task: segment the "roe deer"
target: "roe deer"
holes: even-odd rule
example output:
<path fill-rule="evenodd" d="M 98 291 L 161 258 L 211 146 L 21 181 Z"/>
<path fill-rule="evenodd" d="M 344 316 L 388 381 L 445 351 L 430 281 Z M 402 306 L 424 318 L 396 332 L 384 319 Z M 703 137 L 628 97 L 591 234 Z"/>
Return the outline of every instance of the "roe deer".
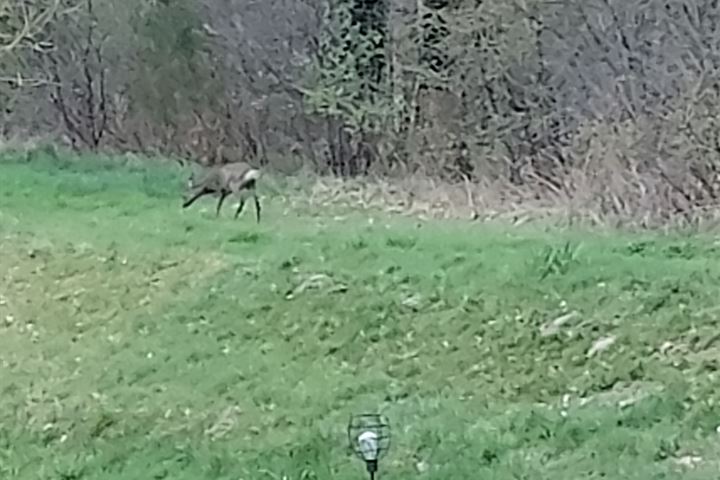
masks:
<path fill-rule="evenodd" d="M 235 162 L 208 167 L 200 180 L 196 180 L 194 174 L 188 179 L 188 189 L 183 202 L 183 208 L 187 208 L 198 199 L 205 195 L 219 196 L 216 212 L 216 216 L 219 216 L 222 205 L 227 196 L 234 193 L 239 197 L 240 202 L 233 218 L 238 218 L 245 204 L 245 198 L 243 191 L 248 190 L 254 199 L 257 223 L 260 223 L 261 210 L 260 203 L 256 191 L 256 182 L 261 176 L 261 171 L 244 162 Z"/>

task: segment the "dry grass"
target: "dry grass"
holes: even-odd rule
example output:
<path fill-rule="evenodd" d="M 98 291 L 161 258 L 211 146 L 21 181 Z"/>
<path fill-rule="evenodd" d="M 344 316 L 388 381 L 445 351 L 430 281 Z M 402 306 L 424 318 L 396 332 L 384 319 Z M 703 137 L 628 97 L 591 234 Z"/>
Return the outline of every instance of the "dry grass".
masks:
<path fill-rule="evenodd" d="M 423 218 L 477 220 L 500 220 L 518 224 L 535 222 L 559 225 L 582 225 L 636 229 L 689 229 L 697 231 L 712 230 L 720 224 L 720 168 L 707 148 L 694 142 L 692 134 L 675 126 L 679 121 L 671 115 L 666 118 L 649 117 L 619 124 L 596 122 L 583 127 L 567 153 L 572 162 L 568 165 L 543 172 L 527 165 L 522 186 L 511 184 L 505 176 L 495 173 L 479 174 L 472 180 L 450 182 L 443 179 L 438 171 L 428 175 L 426 167 L 401 175 L 379 175 L 350 179 L 307 174 L 300 183 L 309 188 L 309 195 L 301 200 L 315 207 L 326 208 L 331 205 L 371 208 Z M 493 172 L 478 159 L 476 171 Z"/>

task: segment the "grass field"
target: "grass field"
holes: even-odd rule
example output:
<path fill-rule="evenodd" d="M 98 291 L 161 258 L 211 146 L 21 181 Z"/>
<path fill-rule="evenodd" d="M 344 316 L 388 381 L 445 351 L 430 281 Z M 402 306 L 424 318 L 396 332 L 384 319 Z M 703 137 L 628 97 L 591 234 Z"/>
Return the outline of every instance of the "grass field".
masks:
<path fill-rule="evenodd" d="M 288 479 L 365 479 L 363 466 L 347 452 L 345 427 L 350 413 L 378 410 L 393 421 L 393 446 L 381 465 L 380 479 L 716 479 L 720 461 L 720 328 L 720 245 L 712 237 L 614 234 L 455 222 L 425 222 L 368 211 L 315 211 L 290 204 L 283 197 L 263 191 L 263 222 L 256 225 L 252 203 L 236 222 L 229 201 L 221 219 L 214 218 L 214 199 L 202 200 L 186 211 L 179 208 L 183 177 L 176 167 L 115 165 L 106 159 L 57 160 L 40 156 L 0 160 L 0 479 Z"/>

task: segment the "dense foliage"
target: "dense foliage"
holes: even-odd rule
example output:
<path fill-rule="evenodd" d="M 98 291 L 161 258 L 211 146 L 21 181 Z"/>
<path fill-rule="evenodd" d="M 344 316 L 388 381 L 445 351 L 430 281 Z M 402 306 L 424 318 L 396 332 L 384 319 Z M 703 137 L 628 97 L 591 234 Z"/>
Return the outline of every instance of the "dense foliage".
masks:
<path fill-rule="evenodd" d="M 284 1 L 122 0 L 62 0 L 65 7 L 73 5 L 71 21 L 64 10 L 43 32 L 54 39 L 54 49 L 28 50 L 26 78 L 48 78 L 43 101 L 37 89 L 18 92 L 4 114 L 3 129 L 6 135 L 53 135 L 81 148 L 150 151 L 214 162 L 242 154 L 287 172 L 305 164 L 320 173 L 343 175 L 423 175 L 450 182 L 459 182 L 481 209 L 524 203 L 545 207 L 562 207 L 580 215 L 631 220 L 644 226 L 679 219 L 686 222 L 701 218 L 717 204 L 720 154 L 716 110 L 718 103 L 718 57 L 720 7 L 711 0 L 669 2 L 649 0 L 640 4 L 618 0 L 515 0 L 504 2 L 465 0 L 320 0 Z"/>

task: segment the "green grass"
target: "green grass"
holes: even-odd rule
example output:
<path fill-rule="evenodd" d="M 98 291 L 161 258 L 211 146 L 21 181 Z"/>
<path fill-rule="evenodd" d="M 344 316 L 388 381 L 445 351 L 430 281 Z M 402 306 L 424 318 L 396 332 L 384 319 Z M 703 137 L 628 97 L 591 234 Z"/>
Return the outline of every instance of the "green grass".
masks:
<path fill-rule="evenodd" d="M 381 479 L 715 479 L 720 462 L 720 391 L 717 371 L 720 364 L 720 247 L 712 238 L 506 228 L 499 225 L 417 221 L 358 211 L 310 212 L 265 192 L 263 223 L 255 224 L 252 202 L 236 222 L 229 205 L 216 220 L 213 199 L 203 200 L 187 210 L 180 209 L 181 171 L 160 165 L 121 165 L 112 159 L 54 159 L 38 154 L 27 159 L 8 158 L 0 162 L 0 479 L 361 479 L 364 467 L 347 452 L 345 427 L 350 413 L 380 410 L 393 421 L 393 446 L 381 467 Z M 610 337 L 616 341 L 596 355 L 586 355 L 597 340 Z M 694 468 L 677 465 L 693 457 L 702 458 Z"/>

